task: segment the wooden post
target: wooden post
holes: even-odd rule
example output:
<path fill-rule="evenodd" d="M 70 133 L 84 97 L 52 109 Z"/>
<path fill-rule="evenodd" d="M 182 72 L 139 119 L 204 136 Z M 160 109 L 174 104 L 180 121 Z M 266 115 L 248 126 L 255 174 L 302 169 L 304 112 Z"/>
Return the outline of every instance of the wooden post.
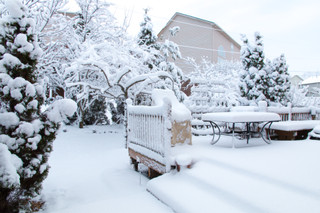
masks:
<path fill-rule="evenodd" d="M 171 162 L 170 164 L 169 154 L 170 156 L 169 150 L 171 146 L 172 134 L 171 129 L 172 131 L 172 122 L 173 122 L 171 118 L 172 118 L 172 105 L 171 100 L 165 97 L 163 100 L 164 107 L 166 111 L 165 126 L 165 145 L 164 143 L 165 154 L 166 170 L 166 172 L 169 172 L 171 168 Z"/>
<path fill-rule="evenodd" d="M 288 121 L 291 121 L 292 119 L 292 104 L 289 102 L 287 106 L 289 111 L 288 114 Z"/>

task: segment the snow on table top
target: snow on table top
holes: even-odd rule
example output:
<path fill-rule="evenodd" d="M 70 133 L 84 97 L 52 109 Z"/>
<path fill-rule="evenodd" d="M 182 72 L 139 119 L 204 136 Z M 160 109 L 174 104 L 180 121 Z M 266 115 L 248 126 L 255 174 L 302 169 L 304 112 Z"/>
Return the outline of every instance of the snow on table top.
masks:
<path fill-rule="evenodd" d="M 202 120 L 207 121 L 216 121 L 233 123 L 250 122 L 260 122 L 275 121 L 279 121 L 281 120 L 280 116 L 276 113 L 264 112 L 221 112 L 217 113 L 207 113 L 203 115 L 202 116 Z"/>
<path fill-rule="evenodd" d="M 316 126 L 320 124 L 320 120 L 305 120 L 301 121 L 286 121 L 273 123 L 270 128 L 275 130 L 290 131 L 296 131 L 301 130 L 312 129 Z"/>

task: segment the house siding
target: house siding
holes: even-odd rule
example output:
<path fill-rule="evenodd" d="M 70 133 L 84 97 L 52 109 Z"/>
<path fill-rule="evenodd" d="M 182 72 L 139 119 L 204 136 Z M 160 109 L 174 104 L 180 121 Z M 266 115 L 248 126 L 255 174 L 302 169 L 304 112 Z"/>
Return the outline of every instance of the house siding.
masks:
<path fill-rule="evenodd" d="M 188 58 L 186 57 L 194 58 L 197 63 L 201 63 L 202 57 L 214 63 L 216 63 L 223 58 L 218 55 L 218 49 L 222 47 L 225 52 L 225 60 L 239 60 L 240 45 L 234 41 L 221 29 L 212 22 L 207 21 L 179 13 L 176 13 L 164 28 L 160 32 L 158 35 L 159 41 L 162 42 L 168 39 L 174 42 L 179 45 L 180 51 L 183 58 Z M 189 73 L 192 71 L 192 67 L 183 60 L 179 59 L 175 63 L 181 68 L 184 73 Z M 170 34 L 169 29 L 176 26 L 180 26 L 180 30 L 173 38 Z M 232 54 L 231 51 L 237 52 Z M 233 51 L 231 47 L 231 46 L 233 46 Z"/>

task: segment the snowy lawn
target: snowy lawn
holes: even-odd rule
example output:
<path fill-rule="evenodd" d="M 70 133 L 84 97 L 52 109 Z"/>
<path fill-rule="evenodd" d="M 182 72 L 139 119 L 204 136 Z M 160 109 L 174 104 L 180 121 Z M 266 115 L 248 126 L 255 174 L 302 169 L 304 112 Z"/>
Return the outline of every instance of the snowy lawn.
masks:
<path fill-rule="evenodd" d="M 179 146 L 172 149 L 173 154 L 186 156 L 194 161 L 191 169 L 184 169 L 179 173 L 175 171 L 154 179 L 150 181 L 133 170 L 129 163 L 127 151 L 124 147 L 124 140 L 123 129 L 116 127 L 91 127 L 81 130 L 74 127 L 67 127 L 68 132 L 61 132 L 54 144 L 54 150 L 50 159 L 51 170 L 44 186 L 44 194 L 47 200 L 48 208 L 45 213 L 62 212 L 145 212 L 201 212 L 320 212 L 320 141 L 275 141 L 269 145 L 260 140 L 254 140 L 248 145 L 244 141 L 235 141 L 236 148 L 232 148 L 231 137 L 224 137 L 215 145 L 210 145 L 211 138 L 206 136 L 198 137 L 193 137 L 193 146 Z M 146 189 L 171 207 L 169 208 L 149 193 Z M 97 133 L 93 133 L 92 129 L 97 129 Z"/>
<path fill-rule="evenodd" d="M 93 127 L 85 128 L 81 130 L 75 127 L 67 127 L 67 132 L 60 132 L 54 144 L 54 150 L 49 161 L 51 167 L 49 175 L 44 184 L 44 188 L 43 192 L 47 200 L 48 208 L 45 212 L 74 213 L 87 213 L 91 212 L 96 213 L 104 212 L 108 213 L 115 212 L 133 212 L 146 213 L 151 211 L 156 213 L 173 212 L 170 208 L 160 202 L 146 191 L 147 178 L 134 171 L 130 165 L 127 151 L 125 147 L 124 129 L 119 127 L 99 127 Z M 97 132 L 93 133 L 94 128 Z"/>

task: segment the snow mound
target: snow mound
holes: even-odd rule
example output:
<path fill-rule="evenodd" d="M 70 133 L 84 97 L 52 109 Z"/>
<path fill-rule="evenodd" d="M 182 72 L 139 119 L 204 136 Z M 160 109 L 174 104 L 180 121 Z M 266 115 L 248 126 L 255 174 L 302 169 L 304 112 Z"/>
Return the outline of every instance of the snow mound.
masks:
<path fill-rule="evenodd" d="M 173 120 L 178 121 L 176 122 L 181 122 L 189 120 L 191 120 L 191 111 L 183 104 L 178 101 L 172 90 L 168 90 L 154 89 L 152 92 L 152 98 L 154 105 L 159 106 L 163 105 L 164 103 L 164 99 L 167 98 L 169 99 L 172 105 L 172 116 Z"/>
<path fill-rule="evenodd" d="M 175 158 L 177 164 L 181 166 L 187 166 L 191 164 L 192 162 L 192 157 L 188 155 L 183 154 L 176 156 L 176 160 Z"/>

